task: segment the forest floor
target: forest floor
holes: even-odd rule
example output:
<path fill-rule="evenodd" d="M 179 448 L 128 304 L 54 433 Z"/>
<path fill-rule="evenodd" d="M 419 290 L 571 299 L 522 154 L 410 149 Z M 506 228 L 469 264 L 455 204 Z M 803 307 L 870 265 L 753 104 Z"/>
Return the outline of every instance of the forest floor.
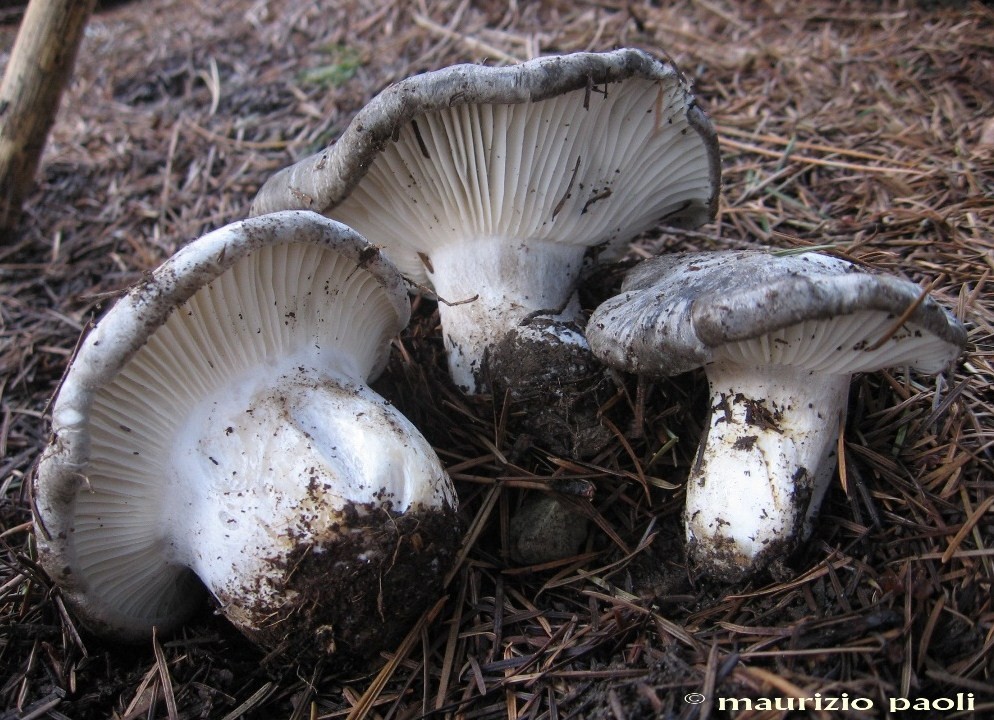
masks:
<path fill-rule="evenodd" d="M 94 14 L 19 233 L 0 249 L 0 718 L 550 718 L 897 717 L 889 707 L 916 707 L 922 717 L 988 717 L 994 712 L 994 117 L 994 7 L 975 2 L 553 0 L 548 2 L 223 0 L 149 0 L 112 6 Z M 734 585 L 701 580 L 686 563 L 682 540 L 683 485 L 701 433 L 707 386 L 699 372 L 638 388 L 635 378 L 621 378 L 611 406 L 615 439 L 594 458 L 580 462 L 529 442 L 501 421 L 515 410 L 487 396 L 467 399 L 448 381 L 433 301 L 415 297 L 414 316 L 377 388 L 423 428 L 456 482 L 467 531 L 465 553 L 442 602 L 414 628 L 413 641 L 363 673 L 265 655 L 208 608 L 177 634 L 126 647 L 83 630 L 35 561 L 29 494 L 31 467 L 48 440 L 48 405 L 81 334 L 114 298 L 188 241 L 247 214 L 253 195 L 271 173 L 331 143 L 364 103 L 394 80 L 458 62 L 513 63 L 541 55 L 621 46 L 667 53 L 690 78 L 720 137 L 724 186 L 717 220 L 692 233 L 658 227 L 634 244 L 631 259 L 682 249 L 829 246 L 834 253 L 918 283 L 966 325 L 970 343 L 954 369 L 936 378 L 895 370 L 857 376 L 853 383 L 841 468 L 810 541 L 768 573 Z M 508 556 L 508 517 L 527 493 L 552 492 L 570 478 L 593 482 L 595 494 L 581 503 L 593 522 L 582 554 L 550 567 L 519 567 Z M 840 698 L 802 711 L 762 710 L 764 698 L 815 698 Z M 0 68 L 6 63 L 17 26 L 0 25 Z M 734 711 L 722 698 L 751 699 L 755 709 Z"/>

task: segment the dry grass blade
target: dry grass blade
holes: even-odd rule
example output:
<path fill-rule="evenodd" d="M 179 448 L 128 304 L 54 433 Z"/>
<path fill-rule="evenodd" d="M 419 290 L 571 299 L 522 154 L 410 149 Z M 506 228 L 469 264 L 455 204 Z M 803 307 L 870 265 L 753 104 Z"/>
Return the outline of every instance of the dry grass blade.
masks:
<path fill-rule="evenodd" d="M 769 157 L 784 162 L 788 160 L 804 164 L 815 165 L 831 168 L 854 171 L 862 173 L 877 173 L 899 175 L 912 175 L 919 176 L 924 174 L 922 171 L 903 167 L 882 167 L 800 155 L 791 155 L 786 151 L 782 153 L 766 149 L 756 145 L 741 142 L 722 137 L 719 143 L 732 149 Z"/>
<path fill-rule="evenodd" d="M 372 710 L 386 685 L 393 676 L 400 664 L 407 656 L 421 638 L 423 629 L 432 623 L 447 601 L 448 597 L 441 597 L 435 605 L 424 613 L 416 625 L 412 628 L 401 642 L 396 651 L 375 677 L 347 717 L 347 720 L 364 720 Z"/>
<path fill-rule="evenodd" d="M 522 62 L 522 59 L 507 53 L 502 50 L 480 40 L 452 30 L 443 26 L 420 14 L 416 13 L 412 16 L 415 23 L 420 27 L 435 35 L 448 39 L 455 40 L 463 44 L 470 52 L 496 59 L 508 64 L 516 64 Z"/>
<path fill-rule="evenodd" d="M 924 301 L 928 296 L 932 286 L 935 282 L 934 280 L 929 287 L 923 289 L 915 301 L 911 303 L 893 323 L 882 334 L 880 338 L 866 347 L 866 352 L 872 352 L 880 348 L 895 335 Z"/>
<path fill-rule="evenodd" d="M 951 540 L 948 547 L 941 557 L 941 563 L 946 564 L 952 558 L 963 541 L 973 530 L 983 517 L 990 509 L 994 504 L 994 495 L 985 499 L 981 504 L 967 519 Z"/>
<path fill-rule="evenodd" d="M 48 697 L 33 704 L 22 713 L 17 716 L 16 720 L 36 720 L 47 716 L 53 717 L 55 709 L 63 702 L 64 693 L 60 691 L 55 691 Z"/>
<path fill-rule="evenodd" d="M 143 714 L 148 713 L 152 703 L 152 699 L 156 694 L 154 682 L 160 675 L 158 664 L 156 662 L 146 673 L 135 691 L 131 701 L 120 716 L 115 715 L 115 720 L 134 720 Z"/>
<path fill-rule="evenodd" d="M 449 621 L 450 625 L 448 637 L 446 642 L 444 658 L 441 669 L 437 692 L 435 700 L 435 709 L 439 710 L 445 704 L 448 688 L 452 678 L 453 667 L 462 615 L 466 596 L 468 578 L 465 579 L 460 588 L 455 607 L 455 613 Z"/>
<path fill-rule="evenodd" d="M 723 125 L 719 123 L 717 127 L 718 133 L 723 136 L 730 136 L 772 144 L 818 152 L 827 154 L 843 156 L 883 163 L 894 162 L 893 158 L 840 146 L 829 146 L 811 142 L 797 141 L 796 137 L 786 138 L 769 135 L 758 134 L 744 131 L 732 126 Z M 900 166 L 909 169 L 915 169 L 909 164 Z"/>
<path fill-rule="evenodd" d="M 274 690 L 274 684 L 269 682 L 260 687 L 242 703 L 233 710 L 225 715 L 221 720 L 237 720 L 250 712 L 262 703 Z"/>
<path fill-rule="evenodd" d="M 169 720 L 178 720 L 179 716 L 172 681 L 165 656 L 158 640 L 156 631 L 153 629 L 152 645 L 161 686 Z"/>

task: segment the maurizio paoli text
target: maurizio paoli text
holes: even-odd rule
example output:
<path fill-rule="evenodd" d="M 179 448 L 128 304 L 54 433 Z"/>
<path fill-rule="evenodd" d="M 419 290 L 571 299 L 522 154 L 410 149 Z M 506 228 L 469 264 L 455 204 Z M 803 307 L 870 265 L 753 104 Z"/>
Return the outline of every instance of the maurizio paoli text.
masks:
<path fill-rule="evenodd" d="M 862 697 L 854 697 L 844 693 L 838 696 L 826 696 L 816 693 L 813 697 L 741 698 L 717 697 L 717 707 L 719 711 L 787 710 L 847 711 L 851 710 L 864 711 L 886 706 L 890 712 L 913 711 L 931 712 L 938 711 L 973 711 L 975 700 L 973 693 L 959 693 L 951 697 L 928 698 L 920 697 L 895 697 L 880 701 Z M 703 695 L 693 694 L 694 698 L 687 697 L 687 702 L 698 704 L 703 701 Z"/>

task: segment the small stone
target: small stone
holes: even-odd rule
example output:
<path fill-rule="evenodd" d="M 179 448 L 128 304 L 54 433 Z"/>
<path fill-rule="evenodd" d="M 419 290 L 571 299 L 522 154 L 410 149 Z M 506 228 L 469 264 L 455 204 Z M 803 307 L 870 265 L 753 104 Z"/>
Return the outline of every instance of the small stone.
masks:
<path fill-rule="evenodd" d="M 511 519 L 509 531 L 511 560 L 521 564 L 532 565 L 557 561 L 577 554 L 587 537 L 588 521 L 580 512 L 564 500 L 553 495 L 525 497 L 525 502 Z"/>

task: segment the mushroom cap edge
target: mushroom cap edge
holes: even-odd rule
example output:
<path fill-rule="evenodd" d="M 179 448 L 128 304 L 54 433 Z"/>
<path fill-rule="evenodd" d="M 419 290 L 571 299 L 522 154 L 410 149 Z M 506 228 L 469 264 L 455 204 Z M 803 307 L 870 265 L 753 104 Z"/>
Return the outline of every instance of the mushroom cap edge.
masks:
<path fill-rule="evenodd" d="M 540 57 L 513 66 L 487 66 L 464 63 L 406 78 L 387 87 L 360 110 L 334 145 L 277 172 L 260 189 L 252 203 L 251 214 L 255 215 L 285 208 L 310 209 L 325 213 L 341 202 L 360 181 L 376 156 L 402 125 L 419 115 L 444 108 L 475 103 L 500 103 L 513 104 L 543 100 L 562 93 L 637 76 L 662 80 L 675 78 L 689 95 L 688 122 L 701 137 L 707 152 L 712 192 L 706 201 L 708 216 L 713 219 L 717 211 L 721 180 L 720 152 L 716 132 L 707 115 L 696 103 L 689 91 L 690 83 L 672 62 L 661 60 L 640 49 L 622 48 L 607 52 L 581 52 Z M 350 148 L 337 171 L 330 177 L 322 172 L 331 160 L 331 147 Z"/>

